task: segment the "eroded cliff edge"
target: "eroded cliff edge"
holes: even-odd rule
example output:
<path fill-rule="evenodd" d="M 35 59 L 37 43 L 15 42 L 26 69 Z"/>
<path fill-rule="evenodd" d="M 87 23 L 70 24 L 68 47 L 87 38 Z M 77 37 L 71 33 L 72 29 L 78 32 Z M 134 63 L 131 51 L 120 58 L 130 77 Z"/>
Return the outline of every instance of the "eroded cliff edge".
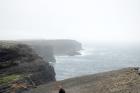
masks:
<path fill-rule="evenodd" d="M 37 86 L 43 84 L 53 81 L 55 81 L 55 72 L 53 67 L 47 62 L 46 62 L 31 49 L 28 45 L 16 43 L 17 42 L 0 42 L 0 91 L 1 91 L 0 93 L 7 93 L 4 91 L 10 91 L 10 89 L 11 85 L 17 81 L 18 83 L 19 81 L 23 83 L 32 83 Z M 8 92 L 10 93 L 12 92 Z M 7 88 L 9 89 L 6 89 Z"/>

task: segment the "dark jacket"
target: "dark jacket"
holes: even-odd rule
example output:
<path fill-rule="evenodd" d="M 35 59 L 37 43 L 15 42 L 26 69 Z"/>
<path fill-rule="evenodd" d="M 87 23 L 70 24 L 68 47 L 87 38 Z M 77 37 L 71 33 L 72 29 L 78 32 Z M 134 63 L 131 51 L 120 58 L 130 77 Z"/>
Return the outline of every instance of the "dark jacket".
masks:
<path fill-rule="evenodd" d="M 65 91 L 62 87 L 59 91 L 59 93 L 65 93 Z"/>

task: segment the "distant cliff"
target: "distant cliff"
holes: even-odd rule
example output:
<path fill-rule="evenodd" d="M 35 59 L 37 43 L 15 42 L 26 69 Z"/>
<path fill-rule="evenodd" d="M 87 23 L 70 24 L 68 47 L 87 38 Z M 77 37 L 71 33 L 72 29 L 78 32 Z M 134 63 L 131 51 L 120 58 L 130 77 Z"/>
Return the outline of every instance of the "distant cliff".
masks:
<path fill-rule="evenodd" d="M 70 55 L 71 56 L 78 55 L 81 53 L 79 52 L 82 48 L 82 46 L 80 42 L 73 40 L 63 39 L 59 39 L 61 40 L 47 40 L 47 43 L 51 46 L 52 46 L 54 50 L 54 54 L 57 55 Z"/>
<path fill-rule="evenodd" d="M 79 52 L 82 48 L 82 47 L 81 43 L 78 42 L 74 40 L 64 39 L 58 39 L 56 40 L 33 40 L 21 41 L 24 43 L 30 45 L 36 50 L 37 50 L 37 51 L 41 56 L 46 57 L 46 55 L 50 55 L 50 58 L 52 58 L 49 60 L 54 60 L 54 57 L 52 56 L 51 55 L 70 55 L 68 56 L 80 55 L 80 52 Z"/>
<path fill-rule="evenodd" d="M 40 57 L 28 46 L 24 44 L 20 44 L 13 42 L 0 42 L 0 93 L 6 93 L 1 91 L 6 88 L 3 86 L 10 86 L 7 84 L 11 84 L 10 85 L 16 80 L 19 81 L 17 80 L 25 81 L 24 77 L 28 77 L 28 80 L 26 80 L 26 83 L 29 79 L 36 85 L 44 84 L 53 81 L 55 81 L 55 72 L 53 67 L 47 62 L 46 62 Z"/>
<path fill-rule="evenodd" d="M 55 61 L 54 51 L 52 47 L 52 46 L 49 45 L 45 43 L 40 43 L 37 41 L 23 41 L 25 42 L 21 41 L 23 43 L 28 45 L 41 57 L 46 61 L 49 62 L 55 62 L 56 60 Z"/>

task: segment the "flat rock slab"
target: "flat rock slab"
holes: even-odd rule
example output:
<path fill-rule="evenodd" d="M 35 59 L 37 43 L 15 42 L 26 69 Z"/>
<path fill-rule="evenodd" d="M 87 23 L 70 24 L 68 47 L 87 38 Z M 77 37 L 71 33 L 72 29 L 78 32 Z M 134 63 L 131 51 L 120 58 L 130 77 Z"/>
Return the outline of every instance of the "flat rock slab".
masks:
<path fill-rule="evenodd" d="M 91 75 L 79 77 L 69 79 L 57 82 L 49 83 L 51 84 L 42 85 L 28 92 L 29 93 L 58 93 L 58 87 L 57 87 L 60 83 L 63 86 L 66 91 L 66 93 L 140 93 L 140 75 L 138 73 L 138 69 L 136 68 L 127 68 L 119 70 L 118 70 L 107 72 Z"/>

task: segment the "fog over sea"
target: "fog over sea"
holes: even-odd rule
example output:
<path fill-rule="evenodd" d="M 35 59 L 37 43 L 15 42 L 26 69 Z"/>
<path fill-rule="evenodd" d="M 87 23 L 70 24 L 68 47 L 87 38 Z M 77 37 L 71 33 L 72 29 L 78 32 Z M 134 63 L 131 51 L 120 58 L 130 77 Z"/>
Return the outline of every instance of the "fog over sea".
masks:
<path fill-rule="evenodd" d="M 123 46 L 99 44 L 88 44 L 90 45 L 83 46 L 84 51 L 83 49 L 81 52 L 82 55 L 74 56 L 56 56 L 56 63 L 53 64 L 55 69 L 56 75 L 56 79 L 58 80 L 62 80 L 78 76 L 80 76 L 102 72 L 119 69 L 121 68 L 130 67 L 139 67 L 140 65 L 140 47 L 137 45 L 127 45 Z"/>

